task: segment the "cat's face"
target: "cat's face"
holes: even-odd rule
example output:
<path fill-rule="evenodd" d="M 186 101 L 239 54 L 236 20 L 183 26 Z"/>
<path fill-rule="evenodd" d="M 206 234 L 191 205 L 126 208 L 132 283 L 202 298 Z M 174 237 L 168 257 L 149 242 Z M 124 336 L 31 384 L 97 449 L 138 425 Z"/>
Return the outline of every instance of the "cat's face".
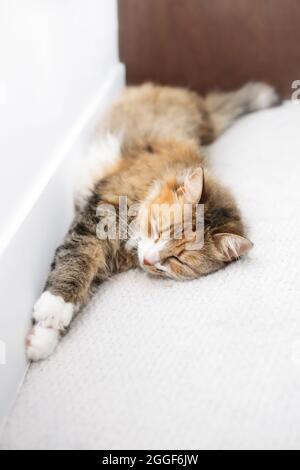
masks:
<path fill-rule="evenodd" d="M 231 195 L 213 179 L 209 176 L 205 177 L 205 196 L 202 207 L 199 203 L 204 189 L 204 173 L 202 168 L 198 168 L 185 177 L 171 180 L 166 182 L 154 189 L 141 207 L 139 217 L 139 234 L 137 249 L 140 266 L 146 271 L 151 274 L 179 280 L 193 279 L 213 272 L 221 268 L 245 254 L 252 248 L 252 243 L 243 236 L 244 231 L 239 212 Z"/>

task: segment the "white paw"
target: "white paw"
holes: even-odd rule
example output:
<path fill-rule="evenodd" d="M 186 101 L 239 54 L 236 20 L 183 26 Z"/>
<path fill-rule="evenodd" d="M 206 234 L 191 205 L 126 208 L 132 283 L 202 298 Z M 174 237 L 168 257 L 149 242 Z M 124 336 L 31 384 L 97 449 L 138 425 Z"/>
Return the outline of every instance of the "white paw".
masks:
<path fill-rule="evenodd" d="M 46 328 L 40 325 L 36 325 L 29 334 L 26 340 L 26 350 L 28 359 L 35 362 L 45 359 L 54 351 L 59 341 L 60 336 L 58 331 L 51 328 Z"/>
<path fill-rule="evenodd" d="M 251 96 L 250 105 L 252 109 L 250 110 L 255 111 L 264 110 L 279 104 L 281 100 L 279 95 L 275 89 L 271 86 L 267 84 L 263 83 L 252 83 L 248 85 Z"/>
<path fill-rule="evenodd" d="M 45 327 L 52 328 L 63 331 L 71 322 L 75 309 L 74 305 L 70 303 L 66 303 L 62 297 L 54 295 L 47 291 L 42 294 L 42 295 L 37 302 L 34 307 L 33 317 L 35 321 Z"/>

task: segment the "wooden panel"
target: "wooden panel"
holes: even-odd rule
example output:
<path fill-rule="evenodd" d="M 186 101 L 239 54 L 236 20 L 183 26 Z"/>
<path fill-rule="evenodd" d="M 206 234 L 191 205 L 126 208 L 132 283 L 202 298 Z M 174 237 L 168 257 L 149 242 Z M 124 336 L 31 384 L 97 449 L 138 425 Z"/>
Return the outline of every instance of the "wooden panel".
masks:
<path fill-rule="evenodd" d="M 291 96 L 291 83 L 300 77 L 300 0 L 119 0 L 120 38 L 121 60 L 126 63 L 129 83 L 139 83 L 150 80 L 165 84 L 171 84 L 188 86 L 201 92 L 217 87 L 232 89 L 250 80 L 264 80 L 274 83 L 287 96 Z"/>

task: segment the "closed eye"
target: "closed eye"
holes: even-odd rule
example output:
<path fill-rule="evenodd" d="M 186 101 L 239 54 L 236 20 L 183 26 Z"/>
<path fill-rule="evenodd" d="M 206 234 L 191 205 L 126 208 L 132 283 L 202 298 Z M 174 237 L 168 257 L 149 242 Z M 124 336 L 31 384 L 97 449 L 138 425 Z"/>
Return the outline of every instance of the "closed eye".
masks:
<path fill-rule="evenodd" d="M 191 265 L 187 262 L 184 261 L 180 258 L 174 255 L 167 259 L 172 261 L 182 266 L 185 270 L 189 270 L 187 271 L 193 274 L 196 274 L 196 272 L 192 265 Z"/>
<path fill-rule="evenodd" d="M 172 261 L 172 260 L 179 263 L 184 266 L 186 266 L 188 265 L 181 260 L 181 259 L 174 255 L 172 256 L 171 256 L 165 261 Z"/>

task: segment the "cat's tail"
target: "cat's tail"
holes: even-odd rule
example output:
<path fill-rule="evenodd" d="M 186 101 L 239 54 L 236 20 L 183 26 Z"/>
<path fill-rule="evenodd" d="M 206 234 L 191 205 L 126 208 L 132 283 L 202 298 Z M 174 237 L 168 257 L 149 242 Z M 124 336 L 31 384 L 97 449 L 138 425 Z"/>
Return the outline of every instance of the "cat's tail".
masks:
<path fill-rule="evenodd" d="M 246 114 L 266 109 L 280 104 L 281 100 L 280 96 L 273 87 L 267 84 L 258 82 L 251 82 L 234 92 L 214 92 L 209 94 L 204 98 L 205 102 L 205 106 L 208 113 L 213 130 L 214 138 L 216 138 L 223 132 L 232 125 L 236 119 Z"/>

